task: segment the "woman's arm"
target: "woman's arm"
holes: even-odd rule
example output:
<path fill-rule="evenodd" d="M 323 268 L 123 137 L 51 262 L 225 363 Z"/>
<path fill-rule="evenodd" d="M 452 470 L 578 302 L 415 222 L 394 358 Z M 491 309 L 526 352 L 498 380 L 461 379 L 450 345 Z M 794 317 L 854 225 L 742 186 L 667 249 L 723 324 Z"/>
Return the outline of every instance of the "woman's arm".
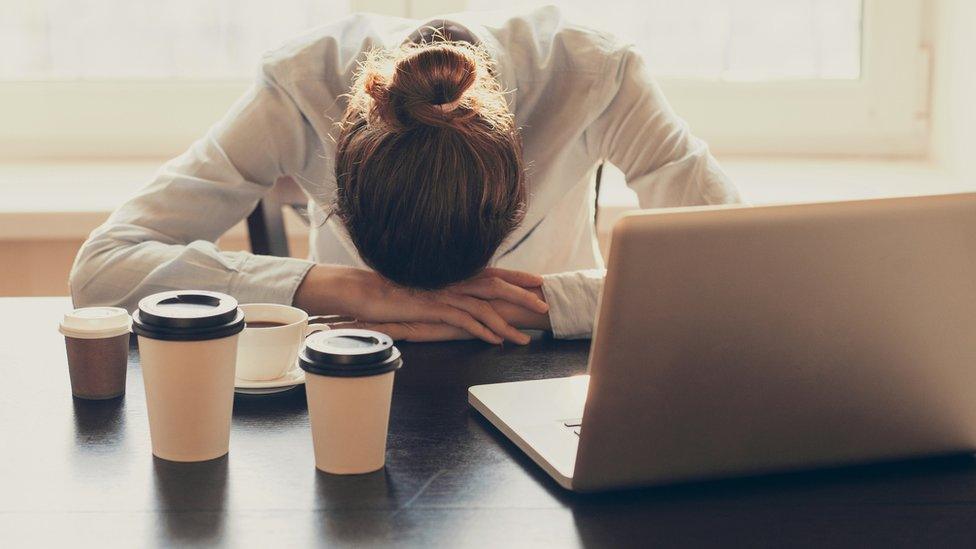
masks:
<path fill-rule="evenodd" d="M 229 228 L 245 217 L 279 177 L 304 162 L 306 148 L 302 116 L 276 81 L 269 69 L 264 70 L 255 84 L 205 136 L 194 143 L 185 153 L 169 161 L 156 172 L 152 182 L 113 213 L 107 222 L 93 232 L 78 253 L 70 278 L 71 295 L 77 306 L 114 305 L 133 310 L 143 296 L 166 289 L 193 288 L 220 291 L 233 295 L 240 301 L 290 303 L 295 290 L 313 263 L 307 261 L 218 250 L 213 242 Z"/>
<path fill-rule="evenodd" d="M 609 59 L 606 84 L 603 90 L 595 94 L 596 103 L 592 106 L 599 114 L 584 133 L 587 148 L 596 161 L 607 160 L 623 171 L 628 185 L 636 192 L 641 208 L 650 208 L 736 203 L 741 201 L 737 189 L 721 169 L 704 142 L 692 135 L 686 123 L 674 113 L 661 91 L 649 74 L 639 53 L 628 47 L 620 50 Z M 550 316 L 554 335 L 559 338 L 590 337 L 596 317 L 598 300 L 603 284 L 605 271 L 593 270 L 546 275 L 543 287 L 551 309 Z"/>
<path fill-rule="evenodd" d="M 478 338 L 497 345 L 506 340 L 518 343 L 528 343 L 528 338 L 511 324 L 492 304 L 504 302 L 512 309 L 544 315 L 549 308 L 536 291 L 543 281 L 538 275 L 489 267 L 475 277 L 442 290 L 432 291 L 403 288 L 387 281 L 373 271 L 341 266 L 319 265 L 311 269 L 296 292 L 293 304 L 313 314 L 334 314 L 357 319 L 350 327 L 364 327 L 385 332 L 393 338 L 431 341 L 447 339 Z"/>
<path fill-rule="evenodd" d="M 516 329 L 550 329 L 547 303 L 541 288 L 542 277 L 523 272 L 489 268 L 476 277 L 439 292 L 411 292 L 409 298 L 369 300 L 374 303 L 397 303 L 396 313 L 391 315 L 389 311 L 357 312 L 355 303 L 362 302 L 361 295 L 363 284 L 349 292 L 336 293 L 347 297 L 338 301 L 332 300 L 328 306 L 333 313 L 352 317 L 356 320 L 337 323 L 334 327 L 351 327 L 377 330 L 387 334 L 396 340 L 419 341 L 437 341 L 479 338 L 496 344 L 501 343 L 501 338 L 486 337 L 481 327 L 451 321 L 451 311 L 440 309 L 444 304 L 455 304 L 459 295 L 484 299 L 490 311 L 479 319 L 497 333 L 504 335 L 506 340 L 521 344 L 529 343 L 530 338 Z M 304 292 L 300 287 L 295 304 L 307 310 L 315 310 L 321 301 L 303 296 Z M 497 322 L 507 327 L 498 332 Z M 387 293 L 389 289 L 371 290 Z M 315 276 L 314 268 L 308 276 Z"/>
<path fill-rule="evenodd" d="M 659 87 L 646 68 L 642 56 L 630 46 L 621 49 L 611 57 L 606 88 L 594 106 L 600 113 L 584 133 L 586 147 L 595 160 L 608 160 L 624 172 L 627 184 L 636 192 L 642 208 L 654 208 L 737 203 L 741 201 L 738 190 L 711 155 L 706 144 L 691 133 L 687 125 L 671 108 Z"/>

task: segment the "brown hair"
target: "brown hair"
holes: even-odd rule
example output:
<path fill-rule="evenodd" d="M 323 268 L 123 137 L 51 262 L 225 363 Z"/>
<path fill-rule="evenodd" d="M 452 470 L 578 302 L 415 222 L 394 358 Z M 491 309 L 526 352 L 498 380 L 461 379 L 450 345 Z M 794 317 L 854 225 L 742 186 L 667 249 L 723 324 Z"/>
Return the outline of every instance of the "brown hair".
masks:
<path fill-rule="evenodd" d="M 482 47 L 462 42 L 438 42 L 406 45 L 394 51 L 370 51 L 357 74 L 337 141 L 336 164 L 337 190 L 335 208 L 365 263 L 387 278 L 404 286 L 435 289 L 470 277 L 485 267 L 506 237 L 519 225 L 524 215 L 525 193 L 520 137 L 497 81 L 491 74 L 491 61 Z"/>

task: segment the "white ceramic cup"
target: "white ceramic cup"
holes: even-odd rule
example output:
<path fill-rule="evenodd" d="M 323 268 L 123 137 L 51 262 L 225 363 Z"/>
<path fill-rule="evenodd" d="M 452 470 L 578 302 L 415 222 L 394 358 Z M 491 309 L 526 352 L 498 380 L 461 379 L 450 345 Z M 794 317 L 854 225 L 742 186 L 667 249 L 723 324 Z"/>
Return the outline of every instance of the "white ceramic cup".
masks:
<path fill-rule="evenodd" d="M 236 377 L 241 380 L 254 381 L 263 381 L 277 379 L 295 367 L 298 353 L 306 336 L 317 331 L 331 329 L 327 324 L 309 324 L 309 315 L 301 309 L 281 304 L 256 303 L 239 305 L 244 314 L 247 325 L 239 337 L 236 367 Z M 262 322 L 281 323 L 281 326 L 254 328 L 249 324 Z"/>

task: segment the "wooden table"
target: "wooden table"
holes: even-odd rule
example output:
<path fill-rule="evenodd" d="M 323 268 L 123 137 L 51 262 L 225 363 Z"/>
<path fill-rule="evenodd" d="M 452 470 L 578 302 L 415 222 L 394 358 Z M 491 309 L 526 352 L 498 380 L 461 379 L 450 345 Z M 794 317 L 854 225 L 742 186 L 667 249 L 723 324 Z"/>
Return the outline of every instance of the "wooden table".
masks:
<path fill-rule="evenodd" d="M 402 346 L 406 366 L 397 375 L 393 401 L 387 467 L 379 473 L 353 477 L 329 476 L 314 469 L 304 391 L 296 390 L 277 397 L 236 397 L 229 457 L 202 464 L 176 464 L 152 458 L 137 350 L 131 353 L 126 397 L 105 403 L 71 399 L 62 340 L 56 329 L 61 313 L 70 306 L 65 298 L 0 299 L 0 363 L 5 379 L 0 398 L 0 547 L 203 545 L 245 546 L 376 545 L 395 543 L 405 546 L 712 546 L 716 545 L 807 546 L 976 546 L 976 467 L 970 456 L 586 496 L 564 492 L 466 404 L 466 387 L 480 383 L 571 375 L 585 371 L 588 343 L 540 340 L 525 348 L 495 348 L 475 342 Z"/>

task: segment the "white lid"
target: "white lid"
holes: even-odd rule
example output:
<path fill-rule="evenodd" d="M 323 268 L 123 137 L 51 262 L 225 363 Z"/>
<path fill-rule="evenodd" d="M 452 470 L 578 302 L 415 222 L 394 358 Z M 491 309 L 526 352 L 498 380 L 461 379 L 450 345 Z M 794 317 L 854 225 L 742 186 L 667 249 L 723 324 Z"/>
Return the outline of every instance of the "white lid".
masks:
<path fill-rule="evenodd" d="M 81 339 L 97 339 L 117 336 L 130 332 L 131 318 L 125 309 L 114 307 L 88 307 L 76 309 L 65 314 L 59 328 L 60 332 L 66 336 Z"/>

